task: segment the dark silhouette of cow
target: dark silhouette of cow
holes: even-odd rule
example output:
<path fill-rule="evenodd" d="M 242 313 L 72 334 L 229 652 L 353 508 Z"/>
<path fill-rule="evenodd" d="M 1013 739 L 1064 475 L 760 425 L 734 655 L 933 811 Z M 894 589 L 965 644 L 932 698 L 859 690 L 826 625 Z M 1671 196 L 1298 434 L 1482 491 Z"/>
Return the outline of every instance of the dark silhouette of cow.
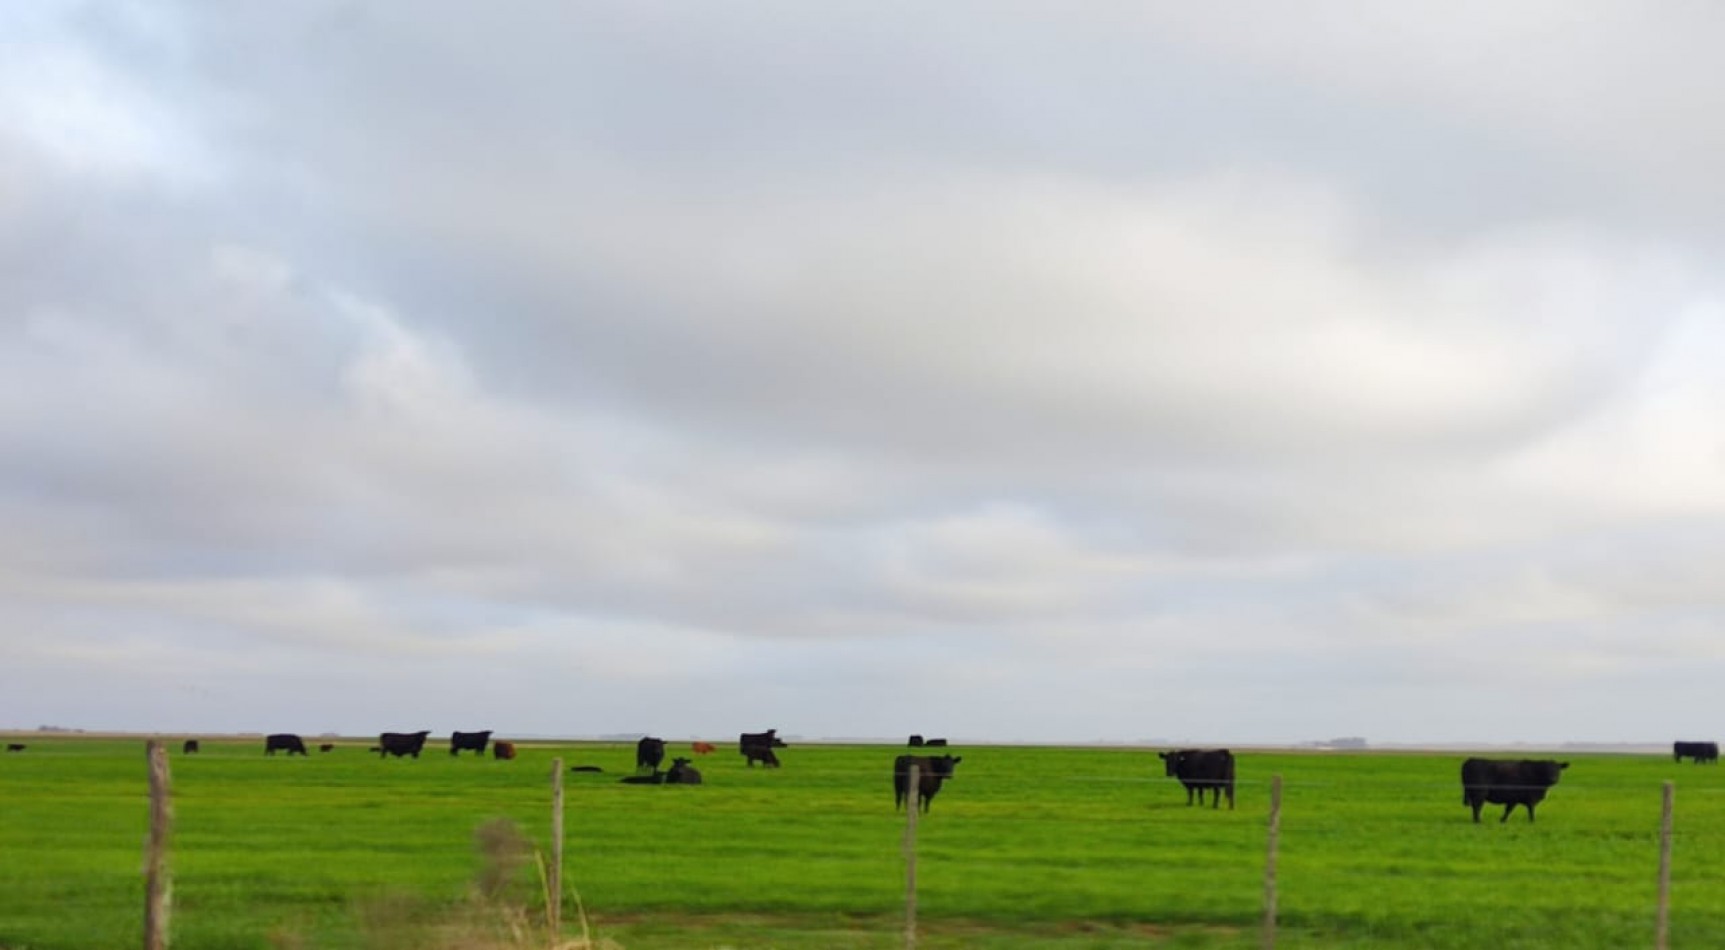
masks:
<path fill-rule="evenodd" d="M 644 737 L 637 742 L 636 757 L 636 771 L 646 770 L 657 771 L 665 756 L 665 742 L 662 738 Z"/>
<path fill-rule="evenodd" d="M 21 752 L 27 750 L 27 744 L 21 743 L 8 743 L 5 750 L 10 753 L 17 752 Z"/>
<path fill-rule="evenodd" d="M 265 754 L 272 756 L 278 751 L 283 751 L 290 755 L 297 754 L 303 756 L 308 754 L 302 739 L 296 734 L 272 734 L 265 737 Z"/>
<path fill-rule="evenodd" d="M 1673 743 L 1673 753 L 1674 761 L 1679 762 L 1686 757 L 1691 758 L 1693 763 L 1698 764 L 1705 763 L 1718 764 L 1718 746 L 1716 742 L 1697 742 L 1678 741 Z"/>
<path fill-rule="evenodd" d="M 911 755 L 900 755 L 894 759 L 893 783 L 895 798 L 895 809 L 904 807 L 910 792 L 910 774 L 913 764 L 917 770 L 916 806 L 924 813 L 928 812 L 930 804 L 945 780 L 952 777 L 954 769 L 963 758 L 950 755 L 931 756 Z"/>
<path fill-rule="evenodd" d="M 1228 749 L 1200 750 L 1195 748 L 1158 753 L 1165 766 L 1165 775 L 1178 779 L 1187 791 L 1189 807 L 1193 804 L 1195 794 L 1197 804 L 1203 805 L 1205 790 L 1212 792 L 1212 807 L 1217 808 L 1225 792 L 1231 811 L 1235 806 L 1235 758 Z"/>
<path fill-rule="evenodd" d="M 931 738 L 926 740 L 925 745 L 927 747 L 947 747 L 948 743 L 948 740 L 944 738 Z"/>
<path fill-rule="evenodd" d="M 918 734 L 912 734 L 908 740 L 908 747 L 912 747 L 915 748 L 924 746 L 924 737 Z"/>
<path fill-rule="evenodd" d="M 184 741 L 182 749 L 182 754 L 196 754 L 200 752 L 200 741 L 196 739 L 189 739 Z"/>
<path fill-rule="evenodd" d="M 717 749 L 712 743 L 701 741 L 692 742 L 692 750 L 695 754 L 702 755 L 707 755 L 712 753 Z"/>
<path fill-rule="evenodd" d="M 1569 763 L 1550 760 L 1497 760 L 1469 758 L 1461 766 L 1461 777 L 1464 790 L 1463 804 L 1472 808 L 1473 822 L 1478 823 L 1482 806 L 1487 803 L 1506 805 L 1499 823 L 1506 822 L 1516 805 L 1525 805 L 1530 823 L 1534 821 L 1534 806 L 1545 798 L 1548 790 L 1557 783 Z"/>
<path fill-rule="evenodd" d="M 502 740 L 498 740 L 492 743 L 492 748 L 495 760 L 512 760 L 516 758 L 516 747 L 514 742 Z"/>
<path fill-rule="evenodd" d="M 323 743 L 318 746 L 320 753 L 330 753 L 336 746 L 332 743 Z"/>
<path fill-rule="evenodd" d="M 691 760 L 681 757 L 676 757 L 671 767 L 665 774 L 665 784 L 674 784 L 697 785 L 702 784 L 702 774 L 690 764 Z"/>
<path fill-rule="evenodd" d="M 386 732 L 381 734 L 377 749 L 381 758 L 393 755 L 399 758 L 409 756 L 418 759 L 429 734 L 429 729 L 413 733 L 402 733 Z"/>
<path fill-rule="evenodd" d="M 457 757 L 461 751 L 468 750 L 472 751 L 482 758 L 492 735 L 492 730 L 475 732 L 453 732 L 451 738 L 450 754 Z"/>
<path fill-rule="evenodd" d="M 747 765 L 752 768 L 757 760 L 762 762 L 765 767 L 777 767 L 781 764 L 773 750 L 777 748 L 787 748 L 786 744 L 776 736 L 776 729 L 771 729 L 761 733 L 741 733 L 739 741 L 739 752 L 745 756 Z"/>

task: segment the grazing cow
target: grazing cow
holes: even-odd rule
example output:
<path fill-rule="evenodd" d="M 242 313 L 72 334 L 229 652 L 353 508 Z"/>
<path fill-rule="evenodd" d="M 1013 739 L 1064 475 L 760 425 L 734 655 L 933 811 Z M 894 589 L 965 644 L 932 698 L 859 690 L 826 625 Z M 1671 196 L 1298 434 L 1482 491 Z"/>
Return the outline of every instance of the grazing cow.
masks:
<path fill-rule="evenodd" d="M 717 748 L 712 743 L 701 741 L 693 742 L 691 748 L 694 753 L 700 755 L 705 755 L 713 753 Z"/>
<path fill-rule="evenodd" d="M 917 805 L 924 814 L 928 812 L 930 804 L 945 780 L 952 777 L 954 768 L 963 758 L 949 755 L 925 756 L 902 755 L 895 757 L 893 781 L 895 797 L 895 809 L 904 807 L 910 790 L 910 772 L 913 764 L 918 768 Z"/>
<path fill-rule="evenodd" d="M 787 747 L 785 743 L 776 736 L 776 729 L 771 729 L 761 733 L 744 733 L 739 736 L 739 752 L 745 756 L 748 767 L 752 768 L 756 761 L 761 761 L 765 767 L 778 767 L 780 763 L 773 749 Z"/>
<path fill-rule="evenodd" d="M 1499 823 L 1506 822 L 1516 805 L 1525 805 L 1530 823 L 1534 821 L 1534 806 L 1545 798 L 1547 791 L 1559 781 L 1562 772 L 1570 763 L 1551 760 L 1497 760 L 1470 758 L 1462 764 L 1461 775 L 1464 792 L 1463 804 L 1472 808 L 1474 822 L 1479 823 L 1481 807 L 1486 803 L 1506 805 Z"/>
<path fill-rule="evenodd" d="M 1165 775 L 1179 780 L 1188 792 L 1188 806 L 1193 804 L 1195 792 L 1197 804 L 1202 805 L 1206 788 L 1212 792 L 1212 807 L 1217 808 L 1225 791 L 1231 810 L 1235 808 L 1235 760 L 1231 752 L 1225 749 L 1209 750 L 1187 749 L 1157 753 L 1165 765 Z"/>
<path fill-rule="evenodd" d="M 26 750 L 27 745 L 22 743 L 8 743 L 6 749 L 7 752 L 21 752 Z"/>
<path fill-rule="evenodd" d="M 452 733 L 450 752 L 451 756 L 458 756 L 461 751 L 466 750 L 474 751 L 479 757 L 483 757 L 492 734 L 491 730 L 476 732 L 461 732 L 457 731 Z"/>
<path fill-rule="evenodd" d="M 381 734 L 378 750 L 381 759 L 390 755 L 400 757 L 411 756 L 418 759 L 430 730 L 423 730 L 412 733 L 400 733 L 386 732 Z"/>
<path fill-rule="evenodd" d="M 200 742 L 196 739 L 189 739 L 184 741 L 182 750 L 184 754 L 195 754 L 200 752 Z"/>
<path fill-rule="evenodd" d="M 665 742 L 662 738 L 644 737 L 637 742 L 636 759 L 636 771 L 642 770 L 657 771 L 665 756 Z"/>
<path fill-rule="evenodd" d="M 266 737 L 265 754 L 273 756 L 277 751 L 283 751 L 290 755 L 295 754 L 303 756 L 308 754 L 302 739 L 296 734 L 271 734 Z"/>
<path fill-rule="evenodd" d="M 319 745 L 319 753 L 330 753 L 336 746 L 332 743 L 323 743 Z"/>
<path fill-rule="evenodd" d="M 926 740 L 925 745 L 928 747 L 947 747 L 948 743 L 948 740 L 944 738 L 931 738 Z"/>
<path fill-rule="evenodd" d="M 1685 757 L 1690 757 L 1695 764 L 1706 763 L 1718 764 L 1718 746 L 1716 742 L 1694 742 L 1678 741 L 1673 744 L 1673 751 L 1674 761 L 1679 762 Z"/>
<path fill-rule="evenodd" d="M 516 746 L 512 741 L 498 740 L 492 743 L 493 754 L 496 760 L 513 760 L 516 756 Z"/>
<path fill-rule="evenodd" d="M 665 784 L 674 784 L 697 785 L 702 784 L 702 774 L 690 764 L 690 759 L 678 757 L 673 760 L 673 765 L 665 774 Z"/>
<path fill-rule="evenodd" d="M 908 747 L 920 747 L 924 746 L 924 737 L 918 734 L 912 734 L 908 740 Z"/>

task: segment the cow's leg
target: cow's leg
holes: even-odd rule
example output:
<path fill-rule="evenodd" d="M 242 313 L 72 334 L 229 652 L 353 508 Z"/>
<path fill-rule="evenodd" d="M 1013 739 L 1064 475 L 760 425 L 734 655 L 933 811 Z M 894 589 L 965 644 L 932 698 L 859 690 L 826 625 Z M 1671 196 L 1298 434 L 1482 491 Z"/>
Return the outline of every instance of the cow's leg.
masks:
<path fill-rule="evenodd" d="M 1483 799 L 1474 798 L 1467 803 L 1471 806 L 1474 824 L 1480 823 L 1483 803 Z"/>
<path fill-rule="evenodd" d="M 1500 819 L 1500 823 L 1506 822 L 1512 813 L 1515 806 L 1514 802 L 1505 805 L 1504 813 Z"/>
<path fill-rule="evenodd" d="M 1226 791 L 1230 806 L 1230 810 L 1234 810 L 1235 806 L 1235 790 L 1233 784 L 1226 785 Z"/>

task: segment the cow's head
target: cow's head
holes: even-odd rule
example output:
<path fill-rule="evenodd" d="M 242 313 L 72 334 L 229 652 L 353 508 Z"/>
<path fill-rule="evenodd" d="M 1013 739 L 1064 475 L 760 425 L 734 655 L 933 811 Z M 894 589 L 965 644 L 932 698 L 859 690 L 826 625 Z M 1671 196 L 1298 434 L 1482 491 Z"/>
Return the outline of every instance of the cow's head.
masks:
<path fill-rule="evenodd" d="M 1178 775 L 1180 764 L 1189 753 L 1189 749 L 1170 752 L 1157 752 L 1159 758 L 1163 760 L 1165 765 L 1165 776 L 1174 777 Z"/>
<path fill-rule="evenodd" d="M 950 755 L 928 757 L 930 767 L 934 774 L 943 778 L 950 778 L 955 768 L 962 760 L 962 756 L 954 756 Z"/>
<path fill-rule="evenodd" d="M 1552 760 L 1531 761 L 1531 778 L 1536 785 L 1551 786 L 1556 785 L 1561 777 L 1561 772 L 1569 766 L 1569 762 L 1559 762 Z"/>

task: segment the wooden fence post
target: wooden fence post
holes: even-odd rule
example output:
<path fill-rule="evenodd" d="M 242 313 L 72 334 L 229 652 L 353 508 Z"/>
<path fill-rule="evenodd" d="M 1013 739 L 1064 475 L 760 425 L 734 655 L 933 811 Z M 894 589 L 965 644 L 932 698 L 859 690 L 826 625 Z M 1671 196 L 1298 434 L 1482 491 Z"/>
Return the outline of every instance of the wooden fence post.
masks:
<path fill-rule="evenodd" d="M 917 897 L 916 884 L 916 835 L 918 812 L 918 794 L 920 779 L 920 768 L 914 761 L 909 767 L 906 801 L 907 811 L 907 821 L 903 847 L 906 864 L 906 901 L 905 944 L 906 950 L 914 950 L 917 941 L 916 904 Z"/>
<path fill-rule="evenodd" d="M 561 924 L 562 879 L 564 840 L 564 779 L 563 758 L 553 758 L 552 769 L 551 863 L 548 872 L 547 916 L 552 946 L 556 946 L 562 933 Z"/>
<path fill-rule="evenodd" d="M 1668 942 L 1672 839 L 1674 804 L 1674 783 L 1667 781 L 1663 783 L 1662 804 L 1662 815 L 1660 829 L 1660 851 L 1658 869 L 1658 886 L 1655 943 L 1656 950 L 1667 950 Z"/>
<path fill-rule="evenodd" d="M 1270 804 L 1265 879 L 1264 913 L 1262 936 L 1263 950 L 1274 950 L 1276 939 L 1278 899 L 1277 869 L 1279 848 L 1279 832 L 1282 795 L 1282 775 L 1272 775 L 1270 790 Z"/>
<path fill-rule="evenodd" d="M 172 820 L 170 777 L 167 750 L 160 740 L 149 740 L 146 745 L 148 767 L 150 808 L 145 860 L 146 892 L 144 950 L 166 950 L 168 943 L 169 919 L 171 907 L 171 876 L 168 857 L 168 851 Z"/>

